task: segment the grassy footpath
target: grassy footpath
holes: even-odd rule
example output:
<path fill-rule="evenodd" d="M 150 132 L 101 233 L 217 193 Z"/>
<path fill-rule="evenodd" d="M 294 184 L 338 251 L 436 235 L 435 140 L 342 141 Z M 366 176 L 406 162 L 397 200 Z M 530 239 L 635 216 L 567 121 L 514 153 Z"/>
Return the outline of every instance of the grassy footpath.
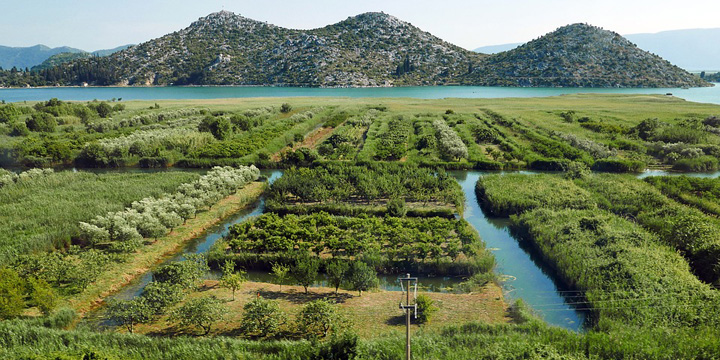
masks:
<path fill-rule="evenodd" d="M 398 309 L 398 303 L 402 294 L 397 291 L 387 291 L 381 290 L 366 292 L 360 297 L 357 292 L 340 290 L 336 296 L 333 289 L 325 287 L 310 288 L 309 293 L 305 294 L 302 286 L 282 286 L 282 292 L 279 285 L 266 283 L 252 282 L 245 283 L 235 294 L 235 301 L 231 301 L 233 296 L 229 289 L 219 287 L 216 280 L 206 280 L 198 291 L 190 294 L 180 305 L 190 299 L 202 297 L 215 296 L 224 301 L 228 311 L 226 317 L 213 326 L 212 335 L 233 336 L 243 335 L 240 327 L 244 305 L 258 294 L 266 298 L 278 301 L 280 309 L 286 314 L 291 324 L 297 314 L 307 302 L 318 299 L 326 299 L 339 303 L 340 312 L 350 321 L 351 327 L 361 338 L 370 339 L 389 334 L 404 332 L 405 322 L 403 312 Z M 428 324 L 421 326 L 423 331 L 439 331 L 446 326 L 473 321 L 489 324 L 501 324 L 510 322 L 507 305 L 504 301 L 501 288 L 493 283 L 489 283 L 478 292 L 467 294 L 437 293 L 426 293 L 435 303 L 439 310 Z M 175 323 L 167 322 L 168 316 L 162 316 L 151 323 L 137 325 L 135 329 L 136 333 L 161 336 L 196 335 L 194 331 L 177 327 Z M 413 333 L 422 330 L 419 326 L 413 325 L 411 329 Z"/>
<path fill-rule="evenodd" d="M 68 299 L 66 303 L 81 315 L 101 305 L 106 297 L 116 292 L 136 278 L 147 272 L 152 266 L 173 255 L 182 249 L 183 245 L 220 221 L 257 200 L 265 189 L 266 184 L 261 182 L 252 182 L 237 192 L 214 205 L 208 210 L 197 214 L 194 219 L 190 219 L 183 225 L 175 229 L 167 235 L 158 239 L 155 243 L 149 246 L 142 247 L 140 251 L 131 254 L 126 262 L 109 264 L 107 268 L 94 283 L 90 284 L 86 290 Z"/>

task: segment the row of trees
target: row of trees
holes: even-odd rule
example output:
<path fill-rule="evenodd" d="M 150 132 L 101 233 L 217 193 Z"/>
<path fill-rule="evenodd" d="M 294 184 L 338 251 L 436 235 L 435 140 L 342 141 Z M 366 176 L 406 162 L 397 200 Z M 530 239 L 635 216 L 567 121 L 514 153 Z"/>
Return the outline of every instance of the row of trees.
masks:
<path fill-rule="evenodd" d="M 254 127 L 247 125 L 247 130 L 233 136 L 229 136 L 230 130 L 230 124 L 225 123 L 233 119 L 228 120 L 212 119 L 208 121 L 208 126 L 202 129 L 213 133 L 217 138 L 222 140 L 199 149 L 191 153 L 190 156 L 196 158 L 237 158 L 249 155 L 264 148 L 272 141 L 277 138 L 281 138 L 298 124 L 307 122 L 314 118 L 322 108 L 316 108 L 300 113 L 296 113 L 286 118 L 282 118 L 275 121 L 268 121 L 261 125 Z M 291 137 L 286 140 L 284 145 L 295 140 Z"/>
<path fill-rule="evenodd" d="M 185 108 L 171 111 L 165 111 L 157 113 L 150 113 L 137 115 L 127 118 L 117 119 L 111 118 L 101 121 L 86 122 L 86 129 L 90 132 L 106 133 L 107 132 L 123 128 L 154 124 L 160 122 L 176 119 L 194 116 L 200 114 L 203 110 L 192 108 Z"/>
<path fill-rule="evenodd" d="M 433 127 L 435 128 L 441 154 L 443 156 L 455 161 L 468 157 L 468 149 L 456 132 L 451 129 L 444 120 L 438 120 L 433 121 Z"/>
<path fill-rule="evenodd" d="M 375 146 L 375 152 L 374 157 L 378 160 L 398 160 L 405 156 L 407 149 L 407 144 L 409 140 L 412 129 L 410 122 L 401 116 L 399 116 L 387 122 L 387 130 L 378 136 Z"/>
<path fill-rule="evenodd" d="M 381 251 L 391 257 L 427 259 L 454 258 L 462 252 L 468 255 L 474 253 L 472 247 L 480 242 L 478 236 L 462 221 L 437 218 L 355 217 L 340 217 L 321 212 L 308 215 L 290 215 L 280 216 L 274 213 L 264 214 L 254 220 L 235 225 L 231 228 L 228 242 L 232 250 L 239 252 L 274 253 L 288 252 L 296 249 L 311 250 L 316 253 L 327 253 L 337 256 L 354 256 L 373 249 Z"/>
<path fill-rule="evenodd" d="M 301 202 L 324 202 L 330 200 L 337 202 L 355 202 L 362 201 L 368 203 L 383 202 L 391 198 L 402 198 L 407 200 L 427 203 L 433 201 L 462 207 L 464 196 L 456 181 L 445 172 L 407 165 L 390 163 L 373 163 L 366 166 L 358 166 L 342 164 L 331 164 L 320 167 L 292 169 L 286 171 L 282 177 L 273 183 L 268 198 L 270 202 L 286 203 Z"/>
<path fill-rule="evenodd" d="M 88 222 L 80 222 L 80 237 L 83 242 L 91 247 L 95 247 L 101 244 L 109 245 L 111 249 L 122 251 L 131 251 L 136 249 L 143 237 L 157 239 L 194 216 L 199 211 L 214 204 L 221 199 L 259 177 L 259 170 L 253 166 L 236 168 L 226 167 L 216 167 L 196 181 L 179 186 L 176 193 L 160 198 L 146 198 L 132 203 L 130 207 L 118 212 L 110 213 L 104 216 L 99 216 Z"/>

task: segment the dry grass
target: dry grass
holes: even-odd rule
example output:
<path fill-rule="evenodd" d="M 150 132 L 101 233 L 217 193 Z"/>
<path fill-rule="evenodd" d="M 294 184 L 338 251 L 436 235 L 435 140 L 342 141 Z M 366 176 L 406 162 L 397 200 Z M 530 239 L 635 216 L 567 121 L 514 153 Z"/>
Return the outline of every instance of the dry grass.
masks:
<path fill-rule="evenodd" d="M 189 295 L 188 299 L 199 297 L 215 296 L 226 301 L 228 312 L 225 318 L 214 327 L 210 334 L 232 336 L 243 336 L 239 328 L 243 313 L 243 307 L 249 300 L 258 295 L 278 301 L 281 310 L 286 313 L 291 321 L 306 302 L 317 299 L 327 299 L 337 303 L 343 315 L 349 320 L 354 331 L 364 338 L 372 338 L 396 331 L 404 330 L 404 314 L 397 306 L 403 293 L 395 291 L 385 291 L 381 290 L 363 293 L 361 297 L 355 292 L 340 290 L 336 296 L 334 289 L 321 287 L 309 289 L 309 293 L 305 294 L 302 286 L 281 286 L 267 283 L 247 282 L 236 293 L 236 300 L 231 302 L 232 294 L 230 290 L 219 287 L 217 281 L 207 280 L 199 290 Z M 432 331 L 448 325 L 473 321 L 492 323 L 505 323 L 511 321 L 507 314 L 508 305 L 504 302 L 501 288 L 493 283 L 483 287 L 482 292 L 466 294 L 426 293 L 432 298 L 439 309 L 430 323 L 423 326 L 425 331 Z M 178 328 L 175 324 L 167 322 L 168 317 L 164 316 L 152 323 L 140 325 L 136 328 L 136 332 L 151 335 L 165 336 L 194 335 L 200 333 L 192 329 Z M 421 327 L 413 325 L 411 331 L 418 331 Z"/>

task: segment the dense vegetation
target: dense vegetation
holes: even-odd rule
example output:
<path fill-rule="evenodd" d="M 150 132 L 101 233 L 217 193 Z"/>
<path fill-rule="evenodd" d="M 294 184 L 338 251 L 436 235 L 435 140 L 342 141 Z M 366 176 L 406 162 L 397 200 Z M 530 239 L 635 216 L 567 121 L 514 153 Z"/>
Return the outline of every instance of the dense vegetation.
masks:
<path fill-rule="evenodd" d="M 60 329 L 68 321 L 64 319 L 54 319 L 43 326 L 29 321 L 8 321 L 1 323 L 0 355 L 7 358 L 36 357 L 40 354 L 51 354 L 57 357 L 76 357 L 118 359 L 175 359 L 179 358 L 212 359 L 229 357 L 263 359 L 396 359 L 404 356 L 405 342 L 400 336 L 389 336 L 373 340 L 359 340 L 353 337 L 337 337 L 327 342 L 277 340 L 260 342 L 226 337 L 196 338 L 160 338 L 129 334 L 103 333 Z M 590 331 L 583 335 L 548 326 L 530 316 L 522 306 L 517 306 L 511 315 L 519 321 L 519 325 L 493 325 L 471 323 L 449 327 L 441 332 L 424 332 L 413 336 L 413 359 L 474 359 L 551 358 L 574 359 L 614 358 L 667 359 L 711 358 L 720 351 L 716 340 L 720 334 L 715 330 L 706 328 L 695 330 L 658 329 L 639 332 L 635 329 L 618 329 L 612 333 Z"/>
<path fill-rule="evenodd" d="M 713 235 L 694 230 L 718 228 L 689 209 L 682 209 L 643 181 L 629 177 L 614 175 L 584 174 L 574 180 L 553 175 L 530 175 L 521 179 L 496 176 L 484 176 L 477 184 L 478 197 L 484 208 L 505 216 L 512 214 L 513 231 L 538 251 L 569 288 L 581 290 L 584 298 L 576 306 L 591 312 L 593 329 L 612 335 L 633 329 L 640 334 L 671 328 L 680 333 L 688 334 L 717 326 L 720 296 L 715 288 L 701 281 L 715 281 L 712 265 L 717 257 L 705 256 L 713 252 Z M 684 233 L 705 234 L 710 236 L 683 236 Z M 693 216 L 692 221 L 682 221 L 683 216 Z M 675 209 L 671 216 L 666 209 Z"/>
<path fill-rule="evenodd" d="M 717 284 L 720 279 L 720 234 L 717 230 L 720 225 L 720 221 L 697 210 L 680 204 L 668 198 L 645 182 L 629 177 L 607 176 L 594 176 L 578 181 L 579 185 L 589 190 L 595 195 L 598 205 L 620 216 L 633 218 L 640 225 L 657 234 L 658 239 L 667 245 L 676 249 L 687 258 L 695 275 L 704 281 Z"/>
<path fill-rule="evenodd" d="M 0 226 L 4 229 L 0 235 L 0 264 L 5 264 L 19 254 L 54 249 L 64 249 L 72 243 L 71 239 L 79 235 L 79 222 L 89 220 L 97 214 L 120 210 L 134 201 L 147 197 L 156 197 L 176 189 L 179 185 L 196 179 L 200 175 L 184 172 L 176 172 L 148 174 L 134 173 L 112 173 L 98 174 L 66 171 L 54 173 L 31 170 L 20 174 L 14 182 L 10 183 L 12 175 L 7 174 L 0 177 Z"/>
<path fill-rule="evenodd" d="M 380 272 L 394 274 L 408 271 L 435 274 L 458 275 L 469 275 L 491 271 L 494 264 L 493 256 L 484 250 L 483 243 L 467 222 L 438 218 L 355 217 L 338 217 L 321 212 L 310 215 L 293 215 L 279 216 L 272 213 L 263 215 L 252 221 L 234 225 L 227 240 L 230 252 L 244 265 L 269 267 L 270 261 L 285 256 L 293 257 L 293 251 L 309 251 L 329 262 L 333 259 L 365 259 Z M 278 256 L 251 256 L 251 254 Z"/>
<path fill-rule="evenodd" d="M 435 209 L 437 214 L 450 215 L 457 210 L 462 211 L 463 195 L 456 181 L 443 171 L 435 172 L 431 170 L 409 165 L 375 163 L 364 166 L 350 166 L 340 163 L 314 167 L 287 170 L 282 177 L 272 184 L 266 204 L 269 210 L 276 211 L 301 213 L 319 209 L 336 213 L 364 212 L 363 208 L 370 208 L 364 211 L 375 213 L 390 213 L 409 210 L 411 214 L 427 214 L 427 210 Z"/>
<path fill-rule="evenodd" d="M 308 166 L 319 161 L 370 163 L 376 161 L 411 163 L 427 167 L 492 170 L 526 168 L 541 170 L 566 171 L 580 164 L 603 172 L 638 172 L 649 166 L 671 167 L 680 171 L 713 171 L 720 162 L 720 124 L 716 116 L 720 110 L 710 105 L 680 103 L 672 98 L 656 96 L 633 99 L 628 97 L 588 100 L 580 95 L 562 103 L 557 99 L 537 101 L 518 100 L 491 106 L 479 100 L 440 101 L 424 108 L 410 109 L 408 103 L 401 101 L 390 107 L 369 102 L 354 103 L 343 101 L 326 106 L 323 102 L 304 100 L 284 107 L 269 101 L 207 108 L 184 105 L 165 108 L 113 101 L 81 103 L 65 102 L 54 99 L 29 106 L 22 104 L 0 104 L 0 162 L 6 165 L 44 167 L 61 164 L 72 164 L 83 167 L 165 167 L 169 166 L 202 167 L 255 164 L 260 167 Z M 592 107 L 602 111 L 569 110 L 565 107 L 578 109 Z"/>
<path fill-rule="evenodd" d="M 711 178 L 702 178 L 682 176 L 673 177 L 667 176 L 665 177 L 651 177 L 645 178 L 645 181 L 658 189 L 665 195 L 680 202 L 697 208 L 711 215 L 720 216 L 720 180 Z"/>
<path fill-rule="evenodd" d="M 53 100 L 37 104 L 0 105 L 6 160 L 19 160 L 17 149 L 57 149 L 57 143 L 68 143 L 66 160 L 55 160 L 47 153 L 22 157 L 41 163 L 72 163 L 90 166 L 204 166 L 251 163 L 290 169 L 269 188 L 265 214 L 231 227 L 230 235 L 209 252 L 209 264 L 195 256 L 154 269 L 153 280 L 134 300 L 113 302 L 108 308 L 111 319 L 131 332 L 138 325 L 156 338 L 112 333 L 98 334 L 83 330 L 62 330 L 72 321 L 63 310 L 53 315 L 58 302 L 70 302 L 102 285 L 113 268 L 134 266 L 127 260 L 164 243 L 167 233 L 219 200 L 257 176 L 257 168 L 214 169 L 206 177 L 173 171 L 156 174 L 87 174 L 35 169 L 20 173 L 0 171 L 0 199 L 4 193 L 9 224 L 20 224 L 7 238 L 6 268 L 0 269 L 0 318 L 15 318 L 39 312 L 50 315 L 1 322 L 0 357 L 31 357 L 38 353 L 59 357 L 156 358 L 191 357 L 324 358 L 357 354 L 357 358 L 398 358 L 404 349 L 400 337 L 392 335 L 371 339 L 334 335 L 327 326 L 313 322 L 314 314 L 333 315 L 332 308 L 312 301 L 289 318 L 277 310 L 276 295 L 298 303 L 317 298 L 312 289 L 281 292 L 290 281 L 307 289 L 320 279 L 330 286 L 355 291 L 338 296 L 356 297 L 374 286 L 377 272 L 473 276 L 468 280 L 482 286 L 493 280 L 494 258 L 469 224 L 452 216 L 462 212 L 463 193 L 445 169 L 508 169 L 521 168 L 565 170 L 565 174 L 511 174 L 483 176 L 475 189 L 484 211 L 496 216 L 512 216 L 512 230 L 541 256 L 553 274 L 579 295 L 573 305 L 592 313 L 587 334 L 555 329 L 527 316 L 521 304 L 508 311 L 512 325 L 464 324 L 438 331 L 425 329 L 414 335 L 415 358 L 713 358 L 718 351 L 720 301 L 716 288 L 720 277 L 717 208 L 718 180 L 658 176 L 641 180 L 628 176 L 591 173 L 590 169 L 615 172 L 637 171 L 647 164 L 679 168 L 693 161 L 711 165 L 718 160 L 717 106 L 687 103 L 663 96 L 588 98 L 579 95 L 558 99 L 426 101 L 389 100 L 381 105 L 368 100 L 309 100 L 221 102 L 200 107 L 195 104 L 115 102 L 70 103 Z M 216 331 L 235 293 L 247 299 L 243 269 L 272 272 L 281 291 L 267 291 L 258 299 L 253 289 L 241 317 L 225 331 Z M 226 338 L 164 338 L 166 334 L 231 334 L 263 341 Z M 197 288 L 209 265 L 222 271 L 220 278 Z M 59 232 L 52 240 L 39 235 L 55 227 Z M 228 299 L 207 296 L 223 290 Z M 167 324 L 169 330 L 154 332 L 157 324 Z"/>

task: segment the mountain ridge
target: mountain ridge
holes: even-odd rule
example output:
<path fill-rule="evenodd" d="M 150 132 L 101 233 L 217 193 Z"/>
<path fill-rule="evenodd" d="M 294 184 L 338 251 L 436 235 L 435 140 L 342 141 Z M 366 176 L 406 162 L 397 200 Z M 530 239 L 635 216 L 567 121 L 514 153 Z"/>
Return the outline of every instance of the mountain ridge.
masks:
<path fill-rule="evenodd" d="M 621 87 L 655 87 L 708 86 L 705 82 L 653 55 L 639 49 L 620 35 L 590 26 L 571 25 L 563 27 L 536 40 L 544 42 L 542 52 L 556 54 L 538 63 L 540 52 L 501 54 L 490 56 L 479 54 L 460 48 L 393 16 L 380 12 L 363 13 L 323 27 L 306 30 L 294 30 L 251 19 L 223 10 L 198 19 L 185 28 L 121 51 L 105 58 L 79 59 L 40 71 L 36 82 L 63 85 L 91 84 L 96 85 L 253 85 L 339 87 L 429 85 L 560 86 Z M 623 57 L 628 61 L 618 63 L 612 59 Z M 567 44 L 574 44 L 570 51 L 562 47 Z M 565 34 L 562 29 L 576 29 Z"/>
<path fill-rule="evenodd" d="M 658 56 L 643 50 L 617 33 L 586 24 L 577 23 L 564 26 L 514 49 L 490 56 L 481 68 L 471 74 L 477 83 L 490 86 L 541 86 L 594 87 L 656 87 L 709 86 L 703 80 L 674 65 Z"/>
<path fill-rule="evenodd" d="M 720 37 L 720 28 L 699 28 L 697 29 L 687 29 L 669 30 L 652 33 L 639 33 L 622 35 L 627 39 L 642 49 L 660 56 L 674 64 L 684 69 L 693 71 L 710 70 L 720 71 L 720 48 L 714 45 Z M 487 54 L 494 54 L 513 49 L 525 43 L 507 43 L 478 47 L 472 51 Z"/>

